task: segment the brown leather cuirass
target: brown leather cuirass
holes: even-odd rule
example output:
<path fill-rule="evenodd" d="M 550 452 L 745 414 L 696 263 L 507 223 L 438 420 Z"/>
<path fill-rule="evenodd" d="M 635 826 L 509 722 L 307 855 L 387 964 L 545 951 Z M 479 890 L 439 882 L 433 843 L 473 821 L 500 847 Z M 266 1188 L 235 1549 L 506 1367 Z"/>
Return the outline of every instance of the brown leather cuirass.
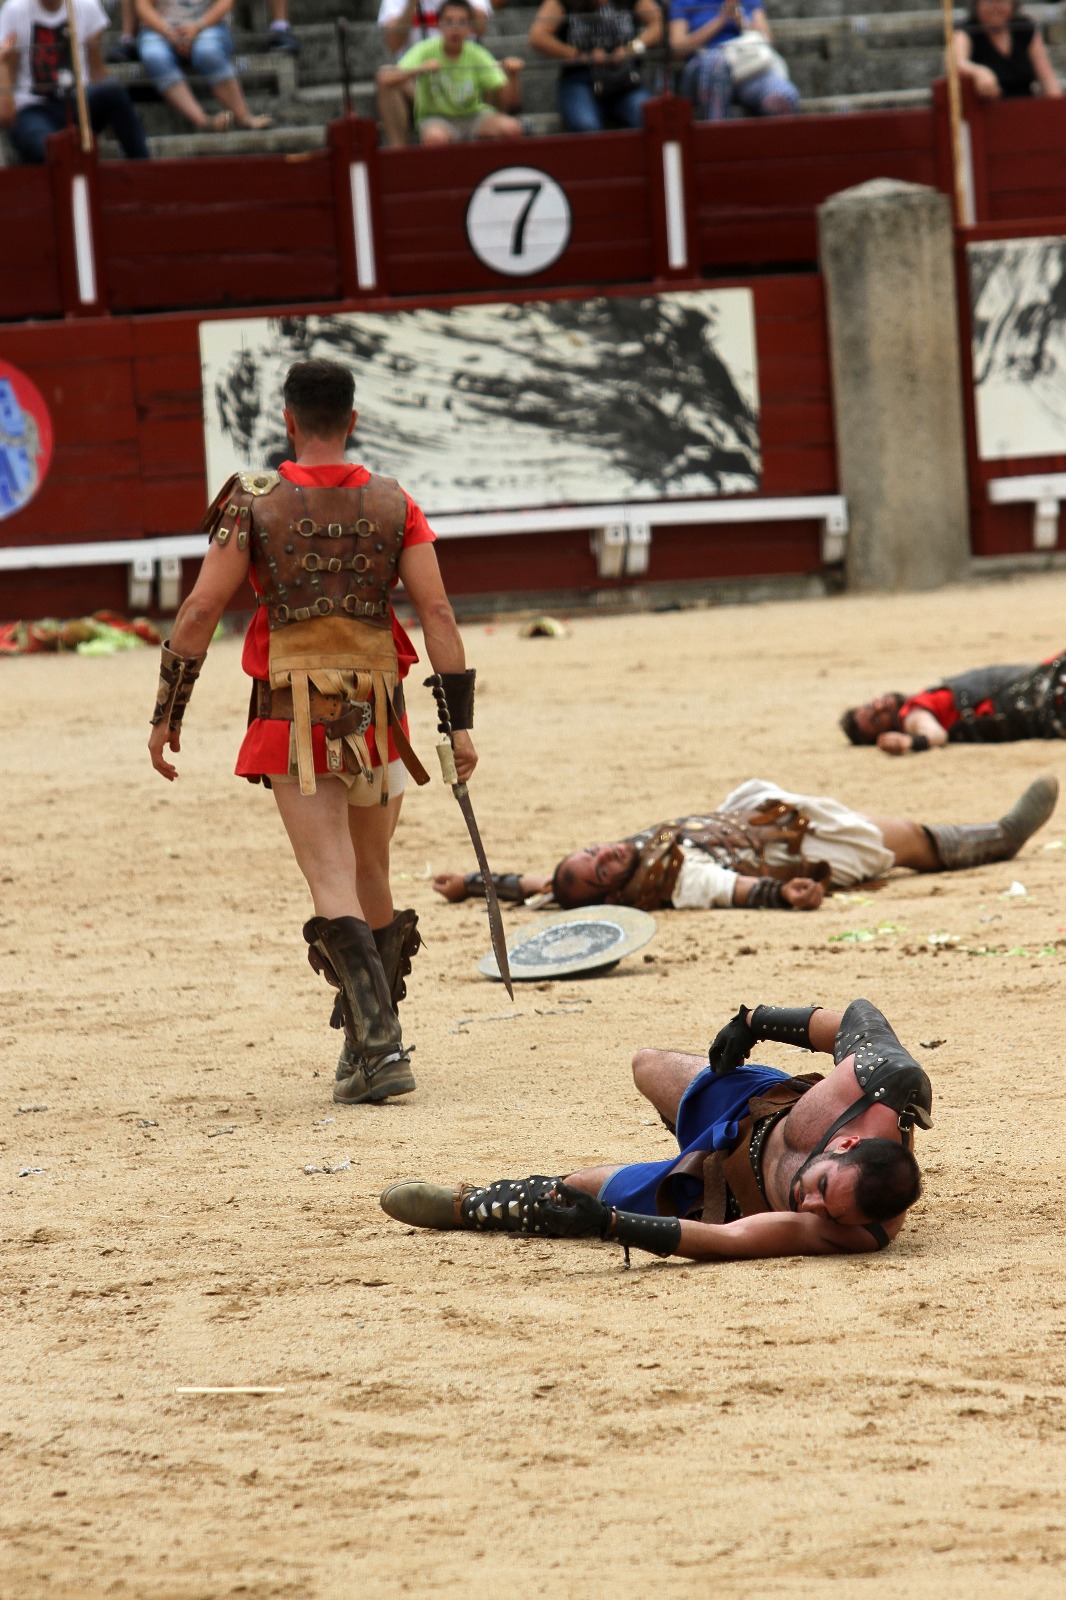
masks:
<path fill-rule="evenodd" d="M 656 825 L 630 837 L 640 852 L 636 868 L 617 898 L 622 903 L 650 911 L 669 903 L 683 862 L 682 847 L 692 846 L 704 852 L 723 867 L 749 877 L 770 876 L 784 882 L 795 876 L 828 877 L 829 868 L 803 860 L 799 849 L 809 822 L 798 810 L 779 801 L 770 801 L 749 812 L 735 811 L 686 816 Z M 766 852 L 772 844 L 782 844 L 791 860 L 767 863 Z"/>
<path fill-rule="evenodd" d="M 205 518 L 205 531 L 221 545 L 236 531 L 238 546 L 250 548 L 269 623 L 269 680 L 258 689 L 258 715 L 291 721 L 290 767 L 305 794 L 315 790 L 311 728 L 317 723 L 325 727 L 328 770 L 373 777 L 364 733 L 372 722 L 384 772 L 382 802 L 387 798 L 388 732 L 391 725 L 399 753 L 418 782 L 429 781 L 402 732 L 397 697 L 399 677 L 389 598 L 403 546 L 407 500 L 394 480 L 373 476 L 359 488 L 304 488 L 271 473 L 238 474 L 226 484 Z"/>

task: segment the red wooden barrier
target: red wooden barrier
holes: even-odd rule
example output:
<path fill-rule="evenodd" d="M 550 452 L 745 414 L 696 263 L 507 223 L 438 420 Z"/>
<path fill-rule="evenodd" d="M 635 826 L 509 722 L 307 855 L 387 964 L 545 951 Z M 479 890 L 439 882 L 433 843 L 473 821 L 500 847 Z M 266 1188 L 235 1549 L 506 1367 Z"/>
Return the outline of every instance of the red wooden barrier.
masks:
<path fill-rule="evenodd" d="M 60 315 L 63 309 L 52 190 L 49 172 L 43 167 L 0 168 L 0 211 L 6 236 L 6 246 L 0 253 L 0 316 L 10 319 Z"/>

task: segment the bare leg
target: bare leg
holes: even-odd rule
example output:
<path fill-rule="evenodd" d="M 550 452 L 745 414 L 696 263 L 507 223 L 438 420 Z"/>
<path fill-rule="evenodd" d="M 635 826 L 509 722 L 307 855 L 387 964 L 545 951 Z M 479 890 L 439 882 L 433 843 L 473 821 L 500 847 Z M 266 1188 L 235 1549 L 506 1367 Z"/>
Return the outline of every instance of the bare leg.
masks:
<path fill-rule="evenodd" d="M 637 1088 L 668 1123 L 675 1124 L 681 1098 L 691 1082 L 708 1064 L 704 1057 L 649 1048 L 637 1051 L 632 1063 L 633 1078 Z"/>
<path fill-rule="evenodd" d="M 564 1181 L 569 1185 L 594 1195 L 598 1194 L 603 1185 L 613 1172 L 617 1170 L 617 1166 L 599 1166 L 581 1170 L 566 1177 Z"/>
<path fill-rule="evenodd" d="M 896 860 L 896 865 L 921 872 L 942 871 L 942 863 L 925 829 L 918 823 L 908 819 L 871 817 L 870 819 L 881 831 L 885 846 L 892 852 Z"/>
<path fill-rule="evenodd" d="M 358 898 L 369 925 L 375 929 L 385 928 L 393 919 L 394 908 L 389 878 L 390 845 L 398 820 L 403 798 L 402 793 L 389 799 L 386 806 L 348 807 L 348 826 L 356 860 L 356 878 Z"/>
<path fill-rule="evenodd" d="M 379 83 L 377 87 L 377 109 L 384 130 L 386 147 L 401 148 L 406 146 L 411 120 L 412 101 L 406 85 L 385 86 Z"/>
<path fill-rule="evenodd" d="M 238 125 L 244 128 L 253 129 L 265 128 L 272 124 L 273 119 L 267 115 L 253 115 L 250 111 L 237 78 L 233 77 L 212 84 L 212 89 L 215 96 L 227 110 L 231 112 Z"/>
<path fill-rule="evenodd" d="M 340 778 L 319 775 L 315 795 L 302 795 L 296 782 L 273 783 L 272 791 L 297 861 L 311 891 L 316 914 L 331 919 L 350 915 L 366 921 L 359 899 L 356 880 L 356 858 L 349 831 L 346 789 Z"/>
<path fill-rule="evenodd" d="M 211 120 L 203 110 L 187 84 L 184 80 L 160 92 L 169 104 L 193 126 L 200 131 L 211 127 Z"/>

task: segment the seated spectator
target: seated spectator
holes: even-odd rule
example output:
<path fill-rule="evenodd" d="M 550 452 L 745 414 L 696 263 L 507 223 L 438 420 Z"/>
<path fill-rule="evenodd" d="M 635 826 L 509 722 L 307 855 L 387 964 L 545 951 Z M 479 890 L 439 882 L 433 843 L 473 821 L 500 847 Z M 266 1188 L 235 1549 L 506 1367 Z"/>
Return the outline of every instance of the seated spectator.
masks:
<path fill-rule="evenodd" d="M 954 33 L 953 45 L 960 75 L 970 79 L 978 95 L 991 99 L 1030 96 L 1037 84 L 1044 95 L 1058 98 L 1062 93 L 1039 27 L 1019 10 L 1016 0 L 976 0 L 965 25 Z"/>
<path fill-rule="evenodd" d="M 135 63 L 140 61 L 139 52 L 136 39 L 137 23 L 135 0 L 120 0 L 119 10 L 120 28 L 119 38 L 111 45 L 104 57 L 109 64 Z"/>
<path fill-rule="evenodd" d="M 506 111 L 518 103 L 522 60 L 509 57 L 499 64 L 487 49 L 473 41 L 473 7 L 470 0 L 444 0 L 437 17 L 441 37 L 422 40 L 406 52 L 397 65 L 379 68 L 378 83 L 385 88 L 415 82 L 414 121 L 420 144 L 437 145 L 473 139 L 496 139 L 522 136 L 522 125 Z"/>
<path fill-rule="evenodd" d="M 769 116 L 795 112 L 800 96 L 789 78 L 786 64 L 771 46 L 770 30 L 764 9 L 748 0 L 671 0 L 669 42 L 674 56 L 687 58 L 680 79 L 680 92 L 693 102 L 698 120 L 724 120 L 735 103 L 750 114 Z"/>
<path fill-rule="evenodd" d="M 65 0 L 7 0 L 0 8 L 0 126 L 5 127 L 23 163 L 43 163 L 48 137 L 78 119 L 73 97 L 74 79 Z M 102 54 L 102 36 L 109 22 L 99 0 L 74 0 L 80 59 L 90 120 L 95 132 L 110 127 L 128 159 L 147 159 L 148 149 L 143 129 L 125 86 L 107 79 Z"/>
<path fill-rule="evenodd" d="M 559 109 L 568 132 L 595 132 L 610 127 L 639 128 L 649 93 L 641 81 L 641 59 L 647 49 L 662 42 L 662 14 L 655 0 L 543 0 L 529 34 L 529 45 L 538 52 L 561 63 L 558 93 Z"/>
<path fill-rule="evenodd" d="M 396 62 L 412 45 L 440 36 L 438 21 L 438 0 L 381 0 L 377 23 L 383 34 L 385 44 Z M 377 86 L 377 104 L 387 147 L 402 147 L 406 145 L 412 122 L 412 111 L 417 79 L 383 83 L 379 72 Z M 483 36 L 494 8 L 491 0 L 472 0 L 472 37 L 476 40 Z M 497 8 L 505 0 L 496 0 Z"/>
<path fill-rule="evenodd" d="M 135 0 L 141 27 L 138 43 L 142 64 L 156 91 L 198 131 L 223 131 L 235 124 L 250 130 L 270 127 L 272 117 L 251 114 L 236 75 L 231 34 L 225 19 L 232 9 L 232 0 Z M 183 65 L 206 80 L 225 109 L 210 118 L 200 105 L 183 76 Z"/>

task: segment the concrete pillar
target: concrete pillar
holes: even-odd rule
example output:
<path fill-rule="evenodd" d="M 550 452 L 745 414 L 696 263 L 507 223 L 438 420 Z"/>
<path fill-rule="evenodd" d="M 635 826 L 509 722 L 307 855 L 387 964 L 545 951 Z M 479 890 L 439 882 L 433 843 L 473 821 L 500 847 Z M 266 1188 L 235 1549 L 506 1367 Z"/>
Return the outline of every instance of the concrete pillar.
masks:
<path fill-rule="evenodd" d="M 948 198 L 932 188 L 891 180 L 874 180 L 833 196 L 819 208 L 820 254 L 826 289 L 835 424 L 841 492 L 847 497 L 850 525 L 845 563 L 849 589 L 922 591 L 963 576 L 971 553 L 951 210 Z"/>

